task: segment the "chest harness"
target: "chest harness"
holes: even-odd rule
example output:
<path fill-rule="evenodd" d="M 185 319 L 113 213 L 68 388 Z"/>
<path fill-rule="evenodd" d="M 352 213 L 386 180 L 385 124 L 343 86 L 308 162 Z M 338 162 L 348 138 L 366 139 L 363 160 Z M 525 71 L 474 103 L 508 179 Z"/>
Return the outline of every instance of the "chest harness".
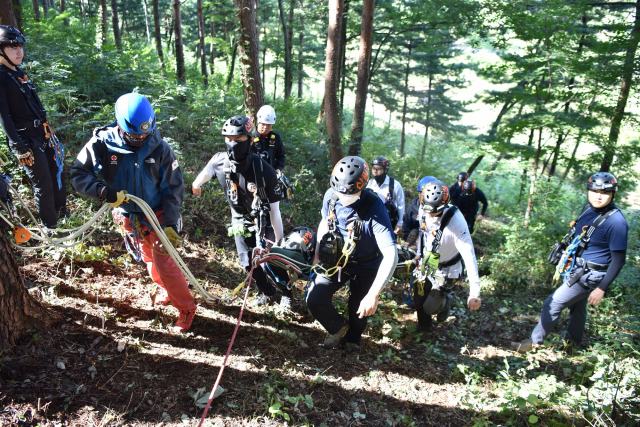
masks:
<path fill-rule="evenodd" d="M 361 239 L 361 235 L 363 227 L 363 222 L 378 197 L 371 189 L 365 189 L 361 196 L 361 204 L 355 211 L 357 216 L 347 227 L 349 231 L 347 238 L 345 239 L 339 230 L 337 224 L 337 218 L 335 205 L 338 200 L 337 193 L 334 192 L 328 206 L 328 232 L 322 237 L 319 247 L 319 256 L 320 264 L 316 265 L 312 270 L 323 274 L 330 277 L 337 273 L 340 281 L 341 270 L 348 265 L 357 265 L 374 259 L 380 256 L 381 252 L 377 249 L 367 255 L 360 257 L 352 257 L 356 247 L 357 242 Z"/>
<path fill-rule="evenodd" d="M 560 242 L 556 242 L 547 259 L 548 263 L 556 266 L 556 273 L 554 276 L 554 281 L 560 277 L 565 277 L 573 271 L 576 266 L 582 268 L 582 274 L 576 274 L 571 279 L 575 283 L 587 270 L 606 271 L 608 264 L 604 265 L 587 261 L 581 258 L 588 245 L 593 234 L 600 225 L 606 221 L 610 216 L 619 211 L 616 207 L 600 214 L 593 222 L 590 226 L 584 226 L 581 233 L 577 234 L 575 226 L 583 215 L 587 213 L 592 207 L 588 203 L 583 209 L 577 220 L 571 222 L 569 231 Z"/>
<path fill-rule="evenodd" d="M 428 236 L 426 230 L 425 213 L 420 219 L 420 228 L 417 253 L 422 255 L 418 265 L 413 274 L 416 279 L 419 294 L 424 297 L 424 285 L 425 281 L 428 276 L 433 276 L 437 270 L 452 266 L 458 263 L 462 258 L 461 254 L 457 253 L 454 257 L 441 263 L 439 251 L 443 233 L 453 216 L 459 209 L 455 206 L 450 206 L 443 214 L 439 229 L 432 232 L 434 238 L 432 242 L 431 249 L 427 251 L 426 244 Z"/>
<path fill-rule="evenodd" d="M 255 231 L 257 236 L 256 241 L 261 248 L 268 219 L 268 213 L 270 210 L 269 202 L 266 191 L 266 182 L 264 178 L 264 167 L 263 160 L 257 155 L 252 153 L 252 159 L 251 166 L 253 169 L 257 188 L 249 188 L 243 175 L 232 170 L 231 163 L 228 158 L 224 161 L 223 168 L 227 189 L 227 195 L 234 210 L 242 215 L 247 220 L 254 224 L 249 231 Z M 245 198 L 239 197 L 238 188 L 238 184 L 243 188 L 253 193 L 253 200 L 250 206 L 245 205 Z"/>
<path fill-rule="evenodd" d="M 11 70 L 3 64 L 0 67 L 17 86 L 24 96 L 29 108 L 37 118 L 33 120 L 33 123 L 23 124 L 16 124 L 21 127 L 26 126 L 22 129 L 18 129 L 19 132 L 28 130 L 31 128 L 37 128 L 42 125 L 44 127 L 45 137 L 47 140 L 46 144 L 54 150 L 54 159 L 58 169 L 57 178 L 59 189 L 62 189 L 62 185 L 61 178 L 63 170 L 64 147 L 55 135 L 54 131 L 48 123 L 46 117 L 46 112 L 36 92 L 35 86 L 23 70 L 17 67 L 15 68 L 25 75 L 21 78 L 16 78 L 11 72 Z M 25 84 L 29 90 L 27 91 L 24 87 Z"/>

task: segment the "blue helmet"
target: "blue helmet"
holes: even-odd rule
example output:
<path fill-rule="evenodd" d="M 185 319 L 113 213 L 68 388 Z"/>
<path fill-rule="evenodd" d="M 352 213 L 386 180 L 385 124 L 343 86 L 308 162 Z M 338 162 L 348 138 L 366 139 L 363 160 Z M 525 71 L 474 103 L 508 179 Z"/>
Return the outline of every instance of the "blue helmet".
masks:
<path fill-rule="evenodd" d="M 134 134 L 143 134 L 154 131 L 156 127 L 156 116 L 153 107 L 147 98 L 139 94 L 133 93 L 129 93 L 121 96 L 116 102 L 115 107 L 116 120 L 119 126 L 123 131 Z"/>
<path fill-rule="evenodd" d="M 431 176 L 424 176 L 419 182 L 417 187 L 417 191 L 420 192 L 421 192 L 424 185 L 432 181 L 436 181 L 437 180 L 435 177 Z"/>

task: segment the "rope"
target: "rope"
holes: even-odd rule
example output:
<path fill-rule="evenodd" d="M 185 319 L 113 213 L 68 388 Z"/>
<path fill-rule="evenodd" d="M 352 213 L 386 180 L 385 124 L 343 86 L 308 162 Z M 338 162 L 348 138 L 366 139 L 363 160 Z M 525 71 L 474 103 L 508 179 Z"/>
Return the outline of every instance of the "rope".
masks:
<path fill-rule="evenodd" d="M 0 152 L 0 165 L 2 165 L 9 164 L 9 160 L 5 153 L 1 151 Z"/>

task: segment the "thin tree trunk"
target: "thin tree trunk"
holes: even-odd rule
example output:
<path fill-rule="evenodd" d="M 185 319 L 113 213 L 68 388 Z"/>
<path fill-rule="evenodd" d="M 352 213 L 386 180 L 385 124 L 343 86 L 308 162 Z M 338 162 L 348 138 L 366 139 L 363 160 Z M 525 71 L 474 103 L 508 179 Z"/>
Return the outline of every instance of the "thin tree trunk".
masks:
<path fill-rule="evenodd" d="M 259 108 L 264 105 L 264 94 L 260 74 L 259 51 L 259 40 L 256 25 L 254 3 L 250 0 L 234 0 L 234 4 L 236 8 L 236 18 L 240 25 L 241 32 L 238 42 L 238 52 L 241 62 L 241 71 L 245 104 L 245 114 L 255 122 L 255 116 Z"/>
<path fill-rule="evenodd" d="M 158 0 L 152 0 L 153 9 L 154 29 L 154 33 L 157 53 L 160 60 L 161 69 L 164 74 L 165 69 L 163 51 L 162 45 L 161 32 L 159 12 Z"/>
<path fill-rule="evenodd" d="M 359 156 L 361 149 L 368 89 L 368 75 L 370 67 L 372 47 L 373 15 L 374 15 L 374 0 L 364 0 L 361 27 L 360 54 L 359 53 L 355 106 L 351 134 L 351 144 L 349 150 L 349 154 L 353 156 Z"/>
<path fill-rule="evenodd" d="M 214 46 L 213 39 L 215 36 L 215 24 L 213 20 L 210 23 L 210 32 L 212 39 L 211 43 L 210 44 L 209 54 L 210 72 L 211 75 L 214 75 L 215 71 L 215 50 Z"/>
<path fill-rule="evenodd" d="M 200 56 L 201 66 L 201 72 L 203 76 L 203 83 L 205 86 L 208 85 L 208 80 L 207 76 L 208 74 L 207 67 L 207 63 L 205 49 L 204 21 L 202 6 L 202 0 L 197 0 L 198 27 L 198 31 L 200 43 L 201 57 Z"/>
<path fill-rule="evenodd" d="M 303 57 L 304 35 L 304 15 L 303 0 L 299 0 L 300 13 L 299 16 L 300 27 L 299 40 L 298 63 L 298 98 L 301 99 L 303 94 L 303 76 L 304 72 L 303 67 Z"/>
<path fill-rule="evenodd" d="M 32 4 L 34 13 L 34 19 L 36 22 L 40 22 L 40 9 L 38 0 L 32 0 Z M 11 21 L 6 21 L 9 22 Z"/>
<path fill-rule="evenodd" d="M 42 0 L 43 10 L 43 16 L 45 19 L 48 12 L 48 1 L 46 0 Z"/>
<path fill-rule="evenodd" d="M 283 6 L 283 0 L 278 0 L 278 4 L 279 12 L 281 23 L 283 29 L 283 33 L 285 56 L 285 89 L 284 93 L 285 101 L 290 96 L 292 76 L 291 75 L 291 54 L 290 43 L 288 35 L 289 31 L 285 17 Z M 274 100 L 275 98 L 275 88 L 274 90 Z"/>
<path fill-rule="evenodd" d="M 406 124 L 407 102 L 408 94 L 409 90 L 408 81 L 410 72 L 410 68 L 412 45 L 412 41 L 410 38 L 409 43 L 407 61 L 405 71 L 404 89 L 403 98 L 402 125 L 400 155 L 402 158 L 405 154 L 406 132 Z"/>
<path fill-rule="evenodd" d="M 150 33 L 150 29 L 148 15 L 148 7 L 147 0 L 143 0 L 144 10 L 145 20 L 145 24 L 147 40 L 148 44 L 151 44 Z"/>
<path fill-rule="evenodd" d="M 341 32 L 342 16 L 344 8 L 344 0 L 329 0 L 329 21 L 326 53 L 325 76 L 325 97 L 324 102 L 329 148 L 332 165 L 334 165 L 344 157 L 341 140 L 341 127 L 340 114 L 337 96 L 339 77 L 340 56 L 341 46 Z"/>
<path fill-rule="evenodd" d="M 99 47 L 103 50 L 106 45 L 107 41 L 107 30 L 108 26 L 107 19 L 107 5 L 106 0 L 99 0 L 100 4 L 99 12 L 100 32 L 97 36 L 98 36 Z"/>
<path fill-rule="evenodd" d="M 640 38 L 640 0 L 636 0 L 636 10 L 634 24 L 627 50 L 623 67 L 622 81 L 621 88 L 614 114 L 612 119 L 608 141 L 600 168 L 600 172 L 609 172 L 615 153 L 620 131 L 622 120 L 623 120 L 635 69 L 635 58 L 638 45 Z"/>
<path fill-rule="evenodd" d="M 432 88 L 433 74 L 429 72 L 429 79 L 427 96 L 426 109 L 425 136 L 424 134 L 423 146 L 421 156 L 422 159 L 424 159 L 428 142 L 429 134 L 429 129 L 431 126 L 430 108 L 431 100 L 431 92 Z"/>
<path fill-rule="evenodd" d="M 81 12 L 82 19 L 83 23 L 83 28 L 86 28 L 86 15 L 85 0 L 80 0 Z"/>
<path fill-rule="evenodd" d="M 41 304 L 30 295 L 25 287 L 16 261 L 4 233 L 0 233 L 0 350 L 6 349 L 19 343 L 21 339 L 31 334 L 33 329 L 43 330 L 49 327 L 55 322 L 59 320 L 58 316 L 44 308 Z"/>
<path fill-rule="evenodd" d="M 583 135 L 583 131 L 581 127 L 572 153 L 567 166 L 560 180 L 560 184 L 562 184 L 570 172 L 577 162 L 576 159 L 575 161 L 577 151 L 581 141 Z"/>
<path fill-rule="evenodd" d="M 119 28 L 119 27 L 117 1 L 118 0 L 111 0 L 111 6 L 112 24 L 114 36 L 116 47 L 120 50 L 122 50 L 122 45 Z"/>
<path fill-rule="evenodd" d="M 228 88 L 232 82 L 235 65 L 236 58 L 238 47 L 237 43 L 236 45 L 235 43 L 232 52 L 232 56 L 230 61 L 230 65 L 228 73 L 228 75 L 226 83 L 226 87 Z"/>
<path fill-rule="evenodd" d="M 60 13 L 64 13 L 66 10 L 66 0 L 60 0 Z M 69 26 L 69 20 L 68 18 L 64 18 L 63 21 L 63 25 L 68 26 Z"/>
<path fill-rule="evenodd" d="M 275 54 L 275 70 L 274 81 L 273 98 L 273 102 L 274 104 L 276 100 L 277 88 L 277 81 L 279 66 L 278 58 L 279 54 L 280 41 L 279 34 L 280 29 L 278 26 L 277 31 L 277 44 Z"/>
<path fill-rule="evenodd" d="M 467 170 L 467 173 L 469 176 L 470 177 L 477 167 L 480 164 L 484 157 L 484 154 L 480 155 L 479 155 L 469 167 Z"/>
<path fill-rule="evenodd" d="M 181 5 L 180 0 L 172 0 L 172 5 L 174 25 L 175 39 L 176 74 L 177 80 L 183 83 L 186 83 L 186 74 L 184 58 L 184 53 L 181 20 Z"/>
<path fill-rule="evenodd" d="M 123 5 L 122 14 L 122 22 L 120 28 L 120 35 L 123 36 L 124 36 L 125 32 L 126 16 L 127 18 L 126 9 L 126 1 L 128 0 L 122 0 L 122 7 Z"/>
<path fill-rule="evenodd" d="M 325 101 L 326 97 L 324 94 L 323 97 L 322 101 L 320 105 L 319 113 L 317 118 L 316 123 L 320 124 L 326 122 L 325 113 Z"/>
<path fill-rule="evenodd" d="M 524 194 L 525 186 L 526 188 L 527 173 L 527 169 L 523 167 L 523 171 L 521 177 L 521 183 L 520 190 L 518 198 L 519 202 L 521 201 Z M 531 128 L 529 133 L 528 142 L 527 146 L 531 148 L 533 140 L 535 129 Z"/>
<path fill-rule="evenodd" d="M 341 80 L 340 99 L 339 109 L 341 118 L 340 116 L 341 122 L 344 108 L 344 100 L 346 80 L 346 33 L 348 20 L 348 16 L 350 5 L 350 0 L 345 0 L 344 11 L 342 17 L 341 35 L 340 56 L 340 60 L 339 79 Z"/>
<path fill-rule="evenodd" d="M 527 228 L 529 224 L 534 205 L 534 198 L 536 190 L 535 184 L 536 185 L 539 161 L 542 149 L 542 132 L 543 128 L 541 126 L 538 130 L 539 134 L 538 140 L 538 144 L 535 157 L 532 166 L 532 173 L 530 188 L 529 193 L 529 197 L 525 214 L 524 227 Z"/>

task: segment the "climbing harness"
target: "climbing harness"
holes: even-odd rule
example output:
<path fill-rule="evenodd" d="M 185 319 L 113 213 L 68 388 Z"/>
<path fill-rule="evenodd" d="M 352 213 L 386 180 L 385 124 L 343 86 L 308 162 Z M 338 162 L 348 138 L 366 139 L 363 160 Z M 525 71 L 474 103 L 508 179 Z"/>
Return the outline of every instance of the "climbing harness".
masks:
<path fill-rule="evenodd" d="M 64 146 L 59 140 L 55 134 L 52 128 L 48 123 L 49 122 L 44 122 L 43 124 L 45 131 L 45 136 L 48 140 L 47 145 L 54 150 L 54 160 L 58 169 L 57 174 L 57 178 L 58 186 L 61 191 L 62 188 L 62 181 L 61 179 L 63 171 L 64 165 L 64 155 L 65 151 Z"/>

